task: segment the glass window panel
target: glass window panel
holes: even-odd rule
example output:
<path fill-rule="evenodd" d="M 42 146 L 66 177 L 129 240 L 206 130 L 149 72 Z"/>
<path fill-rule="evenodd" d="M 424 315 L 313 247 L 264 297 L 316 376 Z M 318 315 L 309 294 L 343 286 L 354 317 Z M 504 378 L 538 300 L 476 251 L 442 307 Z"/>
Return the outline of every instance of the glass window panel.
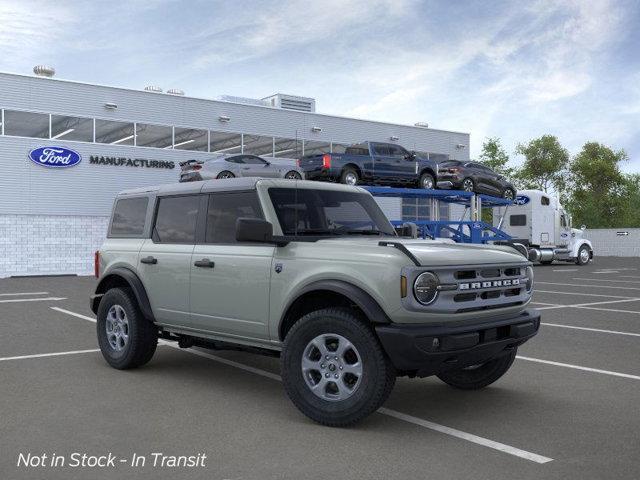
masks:
<path fill-rule="evenodd" d="M 315 155 L 327 153 L 330 153 L 331 149 L 331 145 L 330 142 L 324 142 L 308 140 L 304 140 L 304 155 Z"/>
<path fill-rule="evenodd" d="M 273 138 L 269 137 L 253 135 L 244 134 L 244 153 L 262 156 L 272 156 L 273 152 Z"/>
<path fill-rule="evenodd" d="M 126 145 L 134 145 L 134 125 L 133 123 L 96 119 L 96 142 L 99 143 Z"/>
<path fill-rule="evenodd" d="M 144 124 L 138 123 L 136 126 L 136 145 L 145 147 L 166 148 L 172 146 L 172 127 L 149 124 Z"/>
<path fill-rule="evenodd" d="M 210 131 L 210 153 L 237 154 L 241 153 L 242 144 L 241 135 L 236 133 L 220 132 Z"/>
<path fill-rule="evenodd" d="M 76 141 L 93 142 L 93 119 L 67 116 L 52 115 L 51 124 L 51 138 Z"/>
<path fill-rule="evenodd" d="M 274 156 L 281 158 L 292 158 L 296 159 L 302 157 L 303 145 L 303 141 L 300 139 L 292 139 L 276 137 L 274 140 L 275 144 Z"/>
<path fill-rule="evenodd" d="M 346 150 L 346 148 L 350 145 L 346 144 L 336 143 L 332 143 L 332 153 L 340 154 L 344 154 Z"/>
<path fill-rule="evenodd" d="M 202 151 L 206 152 L 208 149 L 208 134 L 207 130 L 190 129 L 175 127 L 174 149 L 198 151 Z"/>
<path fill-rule="evenodd" d="M 206 227 L 206 234 L 205 239 L 206 243 L 225 243 L 230 244 L 237 243 L 236 238 L 236 222 L 238 218 L 262 218 L 262 213 L 259 201 L 256 192 L 244 192 L 240 193 L 228 193 L 211 195 L 209 199 Z"/>
<path fill-rule="evenodd" d="M 5 135 L 39 138 L 49 138 L 49 115 L 36 113 L 4 110 L 4 131 Z"/>
<path fill-rule="evenodd" d="M 169 197 L 160 198 L 158 206 L 158 212 L 153 235 L 155 243 L 194 243 L 195 239 L 196 221 L 200 199 L 200 195 L 191 195 L 187 196 Z"/>
<path fill-rule="evenodd" d="M 144 229 L 148 200 L 147 196 L 139 198 L 121 199 L 117 201 L 113 216 L 110 232 L 111 236 L 138 236 L 142 234 Z"/>

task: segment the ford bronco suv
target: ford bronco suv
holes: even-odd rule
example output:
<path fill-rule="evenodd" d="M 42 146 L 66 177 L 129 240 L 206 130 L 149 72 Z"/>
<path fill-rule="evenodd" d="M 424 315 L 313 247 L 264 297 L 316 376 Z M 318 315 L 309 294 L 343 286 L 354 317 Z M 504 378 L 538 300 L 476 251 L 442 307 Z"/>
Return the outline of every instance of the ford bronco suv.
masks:
<path fill-rule="evenodd" d="M 97 316 L 97 334 L 103 357 L 117 370 L 138 367 L 151 360 L 159 339 L 178 342 L 179 347 L 244 350 L 280 356 L 283 383 L 289 397 L 304 414 L 322 424 L 338 427 L 355 423 L 378 409 L 390 394 L 397 376 L 422 377 L 434 375 L 451 386 L 462 389 L 479 389 L 496 381 L 512 366 L 518 347 L 539 331 L 540 315 L 528 307 L 533 287 L 533 272 L 529 261 L 510 246 L 461 245 L 439 241 L 399 237 L 372 196 L 360 187 L 283 179 L 240 178 L 175 184 L 124 191 L 116 196 L 106 241 L 96 255 L 96 273 L 100 280 L 89 304 Z"/>

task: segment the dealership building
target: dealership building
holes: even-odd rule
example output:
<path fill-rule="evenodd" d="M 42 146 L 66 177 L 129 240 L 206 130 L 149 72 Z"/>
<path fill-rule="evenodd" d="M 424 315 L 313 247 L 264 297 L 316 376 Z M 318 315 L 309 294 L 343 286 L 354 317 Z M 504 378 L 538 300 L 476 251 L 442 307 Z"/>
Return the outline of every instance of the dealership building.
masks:
<path fill-rule="evenodd" d="M 260 100 L 225 96 L 214 100 L 190 97 L 178 90 L 163 91 L 155 86 L 137 90 L 52 79 L 53 69 L 36 66 L 34 76 L 0 73 L 0 277 L 27 275 L 91 274 L 93 266 L 93 254 L 103 241 L 115 193 L 124 189 L 179 181 L 179 162 L 191 159 L 207 159 L 217 154 L 247 153 L 270 157 L 286 162 L 307 154 L 344 151 L 345 146 L 362 141 L 392 142 L 440 160 L 446 158 L 465 160 L 469 159 L 469 134 L 432 129 L 423 124 L 414 126 L 385 123 L 316 113 L 314 99 L 278 94 Z M 432 215 L 429 205 L 412 200 L 381 199 L 381 204 L 391 219 L 429 219 Z M 57 156 L 57 150 L 65 158 L 54 167 L 43 160 Z M 438 213 L 442 218 L 448 215 L 446 209 Z"/>

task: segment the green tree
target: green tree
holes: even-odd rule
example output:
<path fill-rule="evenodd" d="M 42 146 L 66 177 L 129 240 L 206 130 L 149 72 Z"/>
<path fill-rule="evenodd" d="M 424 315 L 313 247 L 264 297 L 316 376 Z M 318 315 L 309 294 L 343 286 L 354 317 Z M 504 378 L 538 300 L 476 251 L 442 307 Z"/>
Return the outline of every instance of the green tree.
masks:
<path fill-rule="evenodd" d="M 516 149 L 516 153 L 523 155 L 526 159 L 516 175 L 520 187 L 541 189 L 547 193 L 551 187 L 559 194 L 566 188 L 566 173 L 569 162 L 569 154 L 554 135 L 544 135 L 539 138 L 531 140 L 526 144 L 519 144 Z"/>
<path fill-rule="evenodd" d="M 514 168 L 508 165 L 510 158 L 506 151 L 503 147 L 499 138 L 497 137 L 489 137 L 491 138 L 486 138 L 482 146 L 482 151 L 479 157 L 479 161 L 484 165 L 490 168 L 496 172 L 507 177 L 512 177 L 514 173 Z"/>
<path fill-rule="evenodd" d="M 630 198 L 638 195 L 638 178 L 630 176 L 626 177 L 620 170 L 620 163 L 628 159 L 624 150 L 614 151 L 610 148 L 597 142 L 588 142 L 583 147 L 579 154 L 574 157 L 569 167 L 570 189 L 569 207 L 574 217 L 576 224 L 585 224 L 593 228 L 618 227 L 629 221 L 634 212 L 633 204 L 628 202 Z"/>

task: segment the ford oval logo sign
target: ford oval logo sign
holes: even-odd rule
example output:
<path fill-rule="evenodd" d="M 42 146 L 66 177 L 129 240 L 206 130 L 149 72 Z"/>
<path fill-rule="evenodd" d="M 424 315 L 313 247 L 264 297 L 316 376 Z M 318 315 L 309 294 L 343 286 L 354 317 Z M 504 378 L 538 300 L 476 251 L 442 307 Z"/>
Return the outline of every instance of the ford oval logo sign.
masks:
<path fill-rule="evenodd" d="M 517 195 L 515 201 L 514 199 L 514 204 L 517 205 L 526 205 L 528 202 L 529 204 L 530 199 L 528 196 L 524 195 Z"/>
<path fill-rule="evenodd" d="M 28 155 L 30 160 L 34 163 L 45 167 L 60 168 L 65 168 L 74 166 L 81 162 L 82 158 L 80 154 L 70 149 L 62 147 L 41 147 L 31 150 Z"/>

